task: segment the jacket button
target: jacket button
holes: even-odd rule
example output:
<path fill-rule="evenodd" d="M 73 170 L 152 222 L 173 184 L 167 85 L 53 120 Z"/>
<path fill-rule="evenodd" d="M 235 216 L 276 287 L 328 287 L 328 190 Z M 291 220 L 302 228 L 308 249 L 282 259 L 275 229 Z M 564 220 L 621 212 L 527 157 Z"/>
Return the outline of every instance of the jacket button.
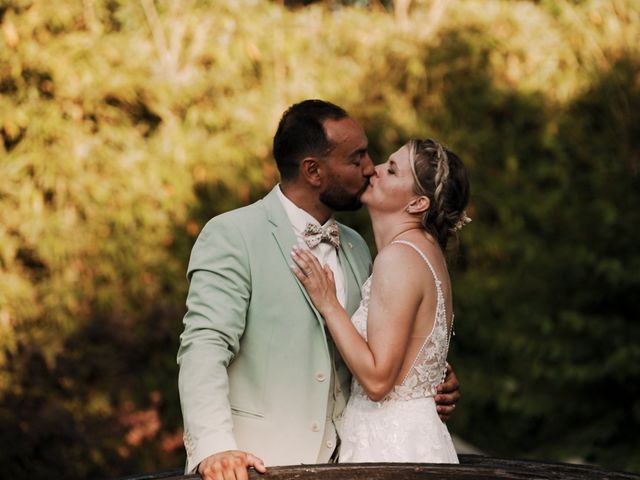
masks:
<path fill-rule="evenodd" d="M 334 442 L 330 440 L 326 442 L 326 446 L 331 449 L 332 448 L 334 448 Z"/>
<path fill-rule="evenodd" d="M 320 427 L 318 423 L 316 422 L 312 422 L 311 427 L 311 431 L 316 432 L 318 432 L 320 429 Z"/>
<path fill-rule="evenodd" d="M 326 376 L 324 373 L 320 372 L 319 372 L 317 373 L 316 373 L 315 377 L 317 381 L 322 382 L 326 380 Z"/>

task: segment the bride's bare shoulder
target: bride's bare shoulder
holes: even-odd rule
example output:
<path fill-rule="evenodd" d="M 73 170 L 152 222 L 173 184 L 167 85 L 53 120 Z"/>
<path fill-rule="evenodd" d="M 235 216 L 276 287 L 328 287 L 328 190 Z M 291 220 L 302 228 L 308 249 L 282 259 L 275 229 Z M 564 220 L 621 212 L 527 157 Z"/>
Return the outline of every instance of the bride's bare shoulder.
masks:
<path fill-rule="evenodd" d="M 382 249 L 375 258 L 373 268 L 374 273 L 383 274 L 386 276 L 397 276 L 402 277 L 411 271 L 417 262 L 418 258 L 414 249 L 406 245 L 398 243 L 391 243 Z"/>

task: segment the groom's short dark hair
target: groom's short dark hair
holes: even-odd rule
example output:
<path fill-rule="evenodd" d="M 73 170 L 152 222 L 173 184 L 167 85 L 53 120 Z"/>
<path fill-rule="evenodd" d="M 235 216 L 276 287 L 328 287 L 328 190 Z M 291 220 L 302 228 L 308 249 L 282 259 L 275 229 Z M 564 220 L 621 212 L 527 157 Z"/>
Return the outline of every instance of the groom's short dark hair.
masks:
<path fill-rule="evenodd" d="M 284 113 L 279 123 L 273 142 L 273 154 L 282 180 L 291 180 L 297 177 L 300 160 L 308 156 L 322 156 L 327 154 L 332 147 L 322 123 L 327 119 L 336 120 L 348 117 L 348 113 L 340 107 L 329 102 L 316 99 L 309 99 L 290 106 Z"/>

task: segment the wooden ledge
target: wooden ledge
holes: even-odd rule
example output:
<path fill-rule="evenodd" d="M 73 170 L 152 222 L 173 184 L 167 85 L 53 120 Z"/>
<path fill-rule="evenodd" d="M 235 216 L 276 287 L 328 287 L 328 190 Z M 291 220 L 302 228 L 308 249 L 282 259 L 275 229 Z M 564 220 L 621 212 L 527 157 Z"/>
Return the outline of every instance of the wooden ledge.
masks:
<path fill-rule="evenodd" d="M 493 480 L 497 479 L 526 480 L 640 480 L 640 475 L 623 472 L 611 471 L 594 466 L 500 458 L 477 455 L 459 455 L 461 464 L 387 463 L 340 464 L 327 464 L 284 466 L 269 467 L 268 472 L 263 476 L 251 470 L 249 480 L 348 480 Z M 119 480 L 200 480 L 200 475 L 184 475 L 178 470 L 128 477 Z"/>

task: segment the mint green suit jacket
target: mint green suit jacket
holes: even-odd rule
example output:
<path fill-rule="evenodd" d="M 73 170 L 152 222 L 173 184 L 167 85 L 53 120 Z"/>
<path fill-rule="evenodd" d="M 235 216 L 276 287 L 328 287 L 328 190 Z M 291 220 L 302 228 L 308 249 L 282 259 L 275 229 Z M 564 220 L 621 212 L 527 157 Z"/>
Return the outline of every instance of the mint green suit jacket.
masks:
<path fill-rule="evenodd" d="M 270 465 L 316 463 L 325 444 L 325 422 L 329 395 L 335 395 L 336 409 L 344 408 L 349 390 L 350 374 L 338 356 L 332 361 L 334 348 L 319 315 L 302 286 L 290 270 L 290 251 L 298 241 L 275 189 L 262 199 L 251 205 L 215 217 L 204 227 L 193 248 L 187 274 L 190 283 L 184 326 L 178 355 L 180 396 L 185 430 L 184 439 L 187 452 L 187 472 L 193 471 L 204 458 L 214 453 L 231 449 L 240 449 L 254 453 Z M 360 303 L 360 288 L 370 273 L 371 257 L 364 240 L 352 229 L 340 224 L 341 242 L 339 256 L 345 277 L 347 310 L 352 314 Z"/>

